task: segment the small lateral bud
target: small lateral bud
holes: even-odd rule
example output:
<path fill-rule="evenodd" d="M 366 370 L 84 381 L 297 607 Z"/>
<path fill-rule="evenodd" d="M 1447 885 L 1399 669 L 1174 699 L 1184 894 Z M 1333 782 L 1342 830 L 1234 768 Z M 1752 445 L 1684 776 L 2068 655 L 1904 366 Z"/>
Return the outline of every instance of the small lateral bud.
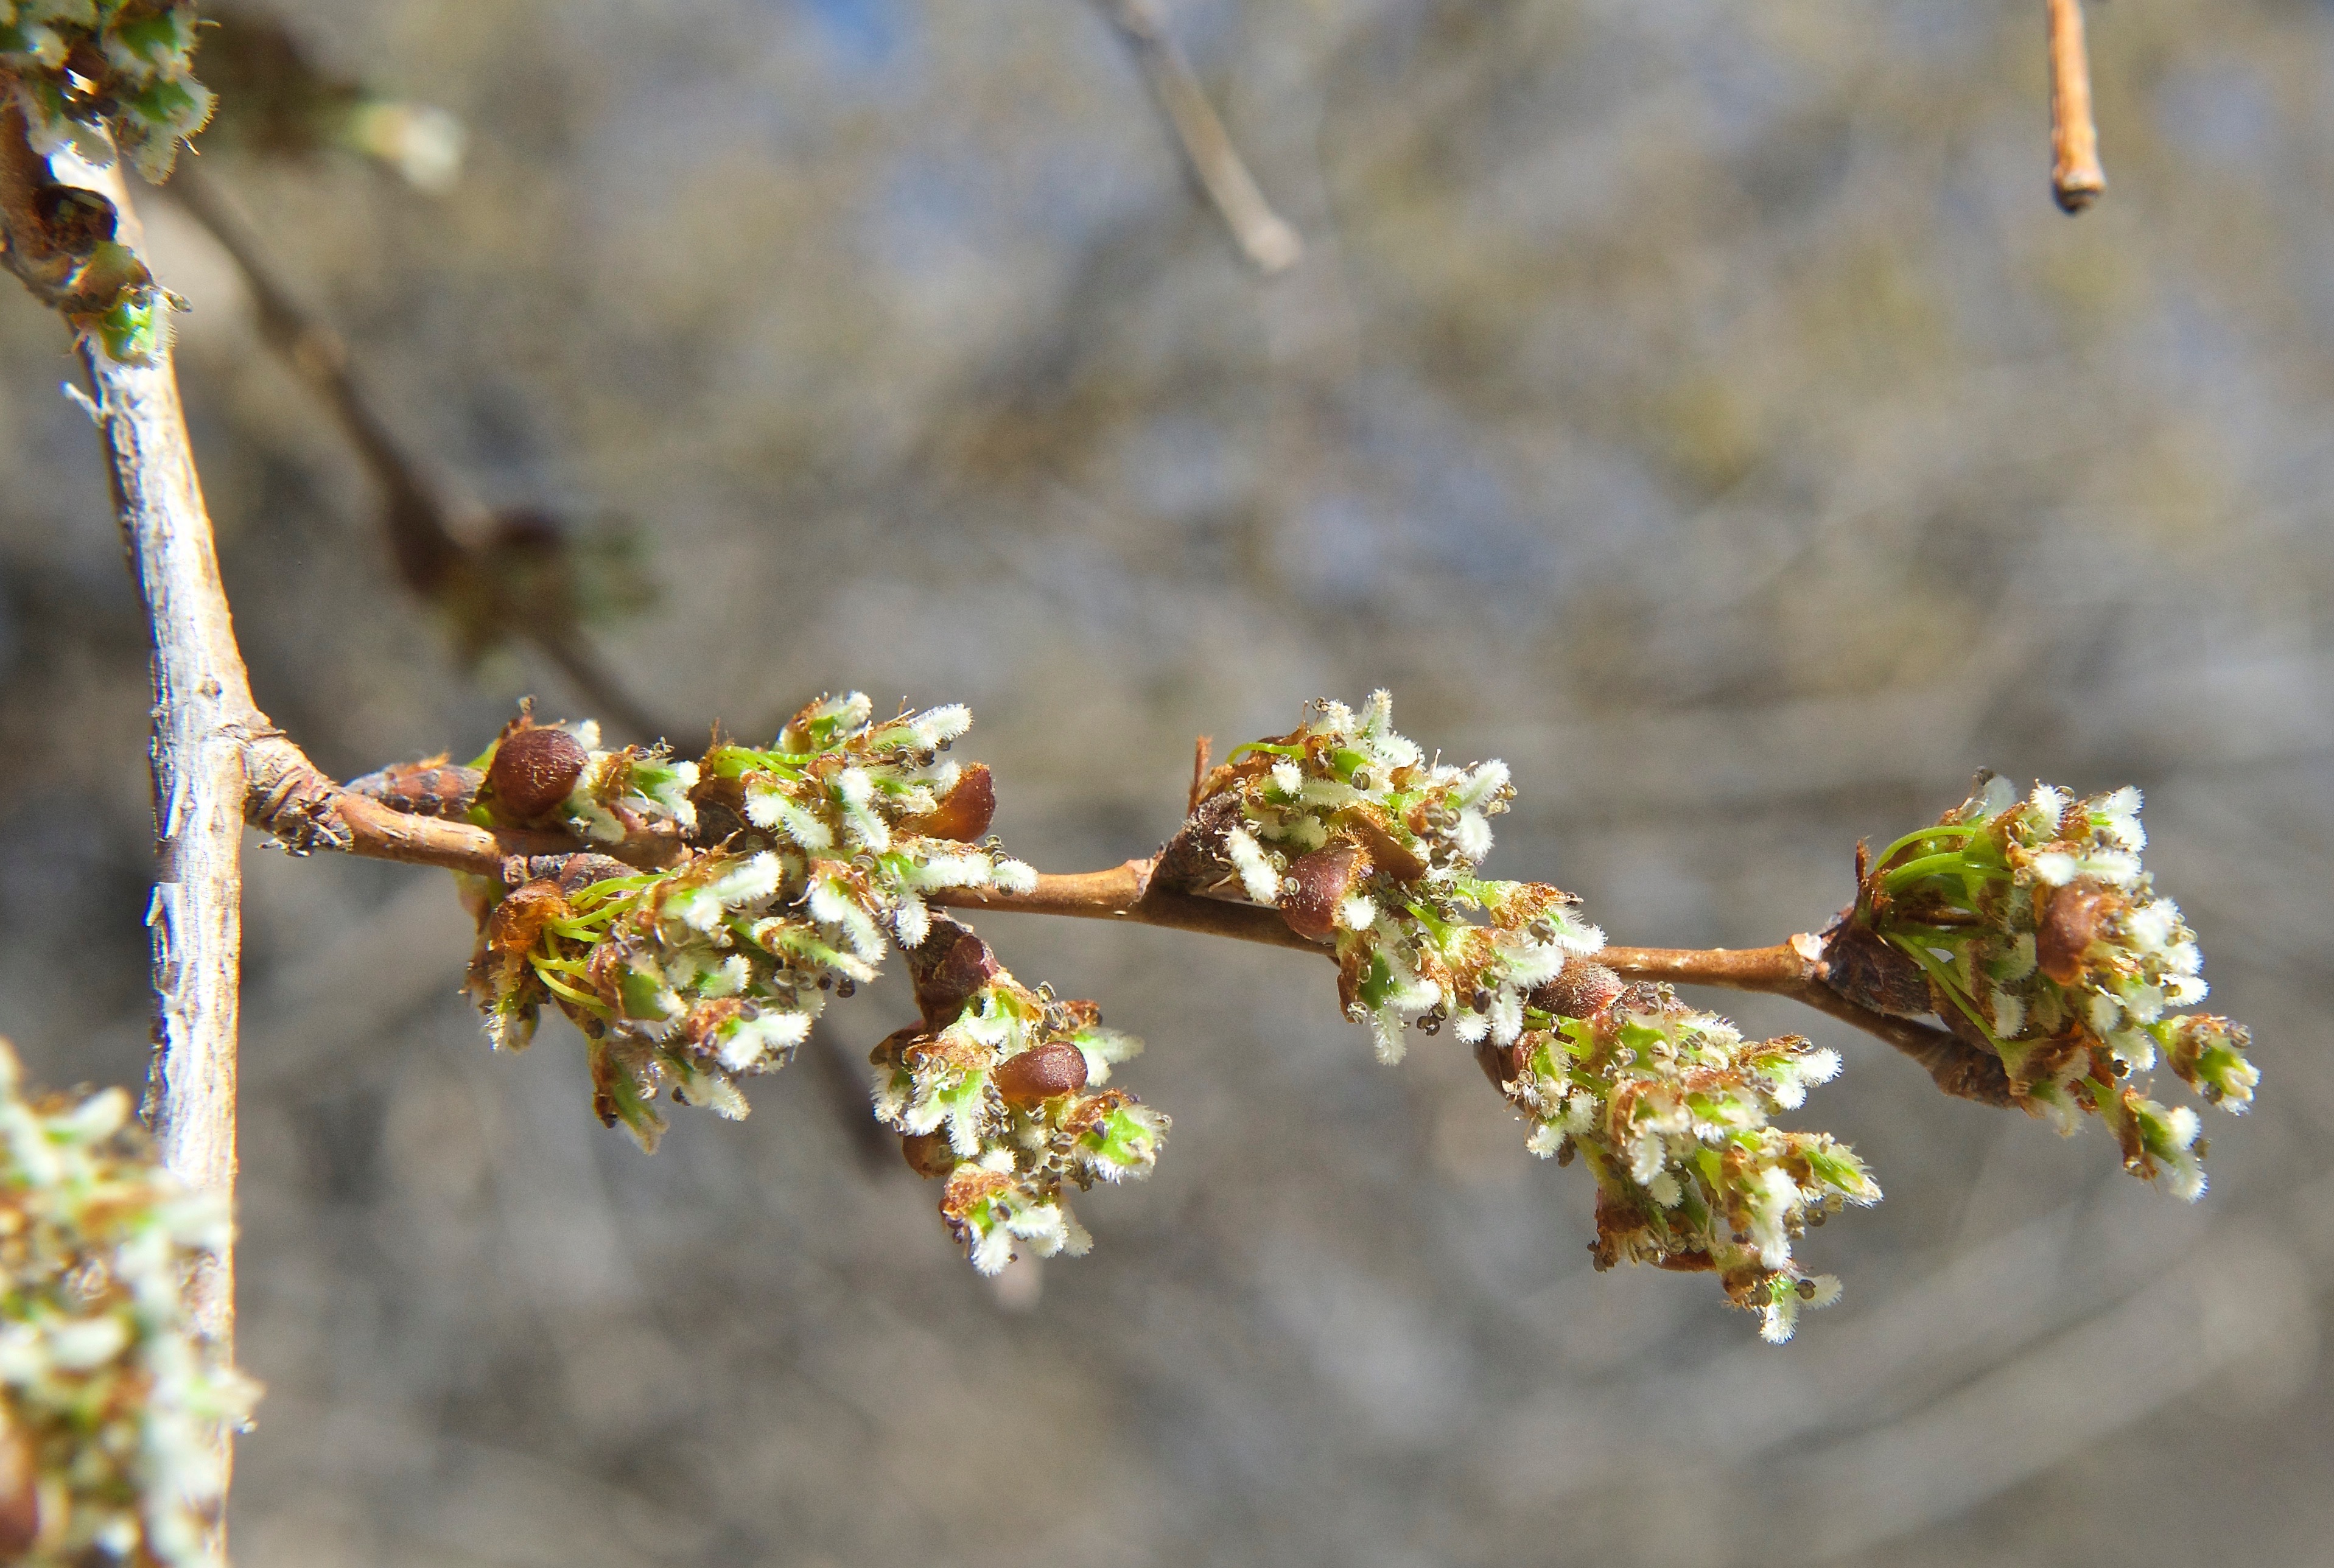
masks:
<path fill-rule="evenodd" d="M 458 818 L 466 814 L 473 805 L 485 775 L 477 769 L 451 764 L 443 755 L 390 766 L 351 781 L 345 787 L 351 792 L 374 799 L 395 811 L 432 817 Z"/>
<path fill-rule="evenodd" d="M 976 842 L 989 831 L 996 809 L 996 795 L 990 770 L 984 765 L 976 764 L 965 768 L 955 784 L 931 813 L 902 821 L 901 827 L 909 833 L 964 842 Z"/>
<path fill-rule="evenodd" d="M 98 192 L 61 183 L 40 188 L 34 195 L 33 204 L 51 243 L 75 255 L 89 255 L 99 244 L 115 239 L 118 216 L 112 203 Z"/>
<path fill-rule="evenodd" d="M 1056 1040 L 1008 1058 L 992 1072 L 991 1082 L 1002 1098 L 1010 1103 L 1027 1106 L 1084 1088 L 1087 1081 L 1087 1068 L 1083 1052 L 1070 1043 Z"/>
<path fill-rule="evenodd" d="M 2122 901 L 2114 890 L 2087 880 L 2077 880 L 2054 890 L 2042 914 L 2036 934 L 2036 963 L 2044 975 L 2061 985 L 2073 985 L 2081 979 L 2084 957 L 2098 936 L 2102 922 Z"/>
<path fill-rule="evenodd" d="M 1332 845 L 1300 857 L 1289 865 L 1278 907 L 1286 923 L 1297 933 L 1317 941 L 1335 934 L 1338 907 L 1349 894 L 1365 865 L 1360 851 L 1350 845 Z"/>
<path fill-rule="evenodd" d="M 584 746 L 564 730 L 544 726 L 521 728 L 506 736 L 497 746 L 487 774 L 487 786 L 497 813 L 516 822 L 535 822 L 554 811 L 570 794 L 590 759 Z"/>

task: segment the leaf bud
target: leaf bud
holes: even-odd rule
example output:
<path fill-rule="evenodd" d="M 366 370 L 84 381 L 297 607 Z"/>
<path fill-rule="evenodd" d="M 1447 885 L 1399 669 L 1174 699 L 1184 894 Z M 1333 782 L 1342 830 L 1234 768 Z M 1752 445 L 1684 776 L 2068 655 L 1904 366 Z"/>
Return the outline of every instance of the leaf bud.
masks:
<path fill-rule="evenodd" d="M 1590 1019 L 1601 1013 L 1625 988 L 1615 972 L 1603 965 L 1576 958 L 1554 979 L 1532 992 L 1529 1003 L 1562 1018 Z"/>
<path fill-rule="evenodd" d="M 917 1002 L 928 1023 L 936 1029 L 954 1021 L 967 1001 L 1002 971 L 987 944 L 969 928 L 950 919 L 933 918 L 927 940 L 909 956 Z"/>

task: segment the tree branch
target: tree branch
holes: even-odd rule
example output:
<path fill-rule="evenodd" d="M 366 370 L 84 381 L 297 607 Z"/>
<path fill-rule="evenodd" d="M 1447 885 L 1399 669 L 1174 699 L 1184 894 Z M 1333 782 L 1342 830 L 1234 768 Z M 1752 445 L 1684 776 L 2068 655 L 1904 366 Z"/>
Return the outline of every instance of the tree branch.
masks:
<path fill-rule="evenodd" d="M 1297 231 L 1272 210 L 1179 47 L 1172 41 L 1151 0 L 1096 0 L 1135 56 L 1192 172 L 1247 260 L 1268 277 L 1288 270 L 1302 257 L 1303 244 Z"/>
<path fill-rule="evenodd" d="M 153 726 L 151 735 L 158 865 L 148 913 L 156 1011 L 146 1112 L 162 1164 L 188 1188 L 233 1197 L 236 1171 L 236 1118 L 245 734 L 258 718 L 218 573 L 212 533 L 193 461 L 166 335 L 145 364 L 117 364 L 86 334 L 81 345 L 118 515 L 152 637 Z M 13 269 L 24 276 L 63 255 L 43 207 L 60 184 L 97 191 L 113 205 L 115 241 L 142 254 L 142 237 L 118 169 L 97 171 L 64 152 L 49 160 L 34 152 L 14 102 L 0 113 L 0 218 Z M 235 1319 L 232 1242 L 203 1255 L 185 1289 L 192 1326 L 230 1358 Z M 224 1517 L 213 1522 L 209 1550 L 224 1562 Z M 232 1453 L 230 1433 L 216 1434 L 223 1478 Z M 45 296 L 57 303 L 63 274 Z"/>

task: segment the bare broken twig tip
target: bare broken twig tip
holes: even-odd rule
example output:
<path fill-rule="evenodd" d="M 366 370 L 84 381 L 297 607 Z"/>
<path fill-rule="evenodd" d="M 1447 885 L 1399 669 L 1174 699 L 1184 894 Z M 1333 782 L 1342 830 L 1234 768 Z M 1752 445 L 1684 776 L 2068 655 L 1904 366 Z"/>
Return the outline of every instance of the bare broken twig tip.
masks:
<path fill-rule="evenodd" d="M 2081 0 L 2046 0 L 2049 61 L 2053 158 L 2052 190 L 2059 207 L 2071 216 L 2088 208 L 2105 192 L 2107 181 L 2099 160 Z"/>

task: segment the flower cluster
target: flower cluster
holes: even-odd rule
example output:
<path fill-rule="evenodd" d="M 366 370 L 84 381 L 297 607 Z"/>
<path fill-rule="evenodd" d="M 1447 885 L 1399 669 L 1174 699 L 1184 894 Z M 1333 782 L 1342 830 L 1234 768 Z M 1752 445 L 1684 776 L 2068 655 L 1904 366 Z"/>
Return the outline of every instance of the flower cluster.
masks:
<path fill-rule="evenodd" d="M 1061 1000 L 1018 985 L 978 935 L 951 919 L 936 918 L 924 942 L 909 956 L 922 1021 L 884 1039 L 873 1053 L 878 1119 L 901 1132 L 906 1159 L 919 1173 L 945 1179 L 940 1210 L 978 1270 L 993 1275 L 1024 1242 L 1037 1256 L 1085 1254 L 1092 1243 L 1064 1199 L 1065 1183 L 1085 1188 L 1148 1176 L 1170 1121 L 1122 1090 L 1104 1088 L 1113 1066 L 1140 1052 L 1138 1040 L 1101 1025 L 1098 1007 L 1091 1002 Z"/>
<path fill-rule="evenodd" d="M 211 111 L 211 94 L 188 73 L 197 23 L 191 0 L 0 0 L 0 95 L 20 113 L 31 148 L 41 159 L 71 147 L 89 164 L 109 166 L 120 148 L 151 181 L 167 178 L 181 140 L 201 127 Z M 160 287 L 136 252 L 117 239 L 119 213 L 102 194 L 47 179 L 43 169 L 17 171 L 31 185 L 11 202 L 0 259 L 81 334 L 118 362 L 141 362 L 163 342 L 169 312 L 184 303 Z"/>
<path fill-rule="evenodd" d="M 1340 702 L 1317 702 L 1297 731 L 1242 746 L 1202 781 L 1191 816 L 1162 857 L 1156 875 L 1169 888 L 1274 908 L 1294 931 L 1335 948 L 1345 1014 L 1371 1029 L 1381 1060 L 1399 1059 L 1406 1024 L 1433 1034 L 1447 1024 L 1535 1127 L 1527 1146 L 1543 1158 L 1583 1158 L 1598 1181 L 1596 1261 L 1716 1271 L 1733 1303 L 1760 1312 L 1766 1338 L 1787 1340 L 1799 1309 L 1836 1299 L 1838 1283 L 1802 1273 L 1790 1239 L 1844 1205 L 1877 1202 L 1879 1190 L 1850 1150 L 1824 1134 L 1783 1132 L 1769 1121 L 1838 1071 L 1838 1058 L 1793 1036 L 1748 1043 L 1726 1020 L 1688 1010 L 1664 988 L 1624 986 L 1595 958 L 1604 934 L 1578 919 L 1576 899 L 1545 884 L 1482 880 L 1474 873 L 1492 845 L 1490 820 L 1513 795 L 1505 765 L 1445 765 L 1393 730 L 1388 694 L 1376 692 L 1358 715 Z"/>
<path fill-rule="evenodd" d="M 717 744 L 700 764 L 673 762 L 659 752 L 598 750 L 593 728 L 515 725 L 486 756 L 473 814 L 510 824 L 564 827 L 579 838 L 612 842 L 671 836 L 679 863 L 645 872 L 593 851 L 571 855 L 516 889 L 476 883 L 481 929 L 470 980 L 497 1047 L 523 1047 L 546 1001 L 564 1011 L 588 1036 L 597 1113 L 651 1148 L 665 1125 L 652 1105 L 661 1092 L 734 1118 L 747 1109 L 737 1081 L 782 1067 L 832 995 L 873 979 L 889 940 L 909 949 L 923 943 L 932 921 L 921 894 L 944 886 L 1027 886 L 1035 872 L 984 845 L 961 842 L 985 832 L 994 803 L 987 770 L 940 763 L 936 755 L 969 725 L 958 707 L 873 723 L 867 697 L 854 694 L 804 709 L 767 750 Z"/>
<path fill-rule="evenodd" d="M 200 130 L 212 112 L 213 94 L 190 74 L 198 31 L 197 6 L 189 0 L 0 0 L 0 63 L 38 153 L 72 144 L 91 164 L 109 165 L 117 147 L 130 157 L 146 178 L 158 183 L 169 177 L 181 142 Z"/>
<path fill-rule="evenodd" d="M 1808 1087 L 1837 1075 L 1840 1058 L 1794 1035 L 1749 1042 L 1725 1019 L 1688 1009 L 1664 987 L 1623 985 L 1601 966 L 1582 963 L 1541 997 L 1552 1012 L 1494 1060 L 1505 1091 L 1534 1121 L 1530 1150 L 1567 1164 L 1577 1151 L 1598 1181 L 1596 1265 L 1642 1261 L 1673 1269 L 1716 1271 L 1731 1303 L 1760 1313 L 1762 1336 L 1774 1343 L 1789 1340 L 1800 1307 L 1828 1305 L 1840 1294 L 1836 1278 L 1805 1275 L 1792 1252 L 1792 1239 L 1845 1206 L 1878 1202 L 1880 1190 L 1853 1150 L 1825 1133 L 1785 1131 L 1770 1124 L 1772 1113 L 1800 1107 Z"/>
<path fill-rule="evenodd" d="M 2249 1107 L 2259 1074 L 2246 1057 L 2249 1032 L 2228 1018 L 2174 1012 L 2204 997 L 2199 948 L 2174 902 L 2156 894 L 2141 861 L 2140 792 L 2129 787 L 2082 799 L 2046 784 L 2021 797 L 2006 780 L 1989 774 L 1968 802 L 1886 848 L 1862 877 L 1858 899 L 1830 934 L 1833 947 L 1861 942 L 1866 957 L 1853 968 L 1867 1001 L 1902 1014 L 1934 1009 L 1959 1035 L 2001 1058 L 2017 1101 L 2072 1131 L 2085 1111 L 2099 1116 L 2117 1140 L 2127 1169 L 2192 1200 L 2204 1189 L 2198 1116 L 2187 1106 L 2167 1108 L 2126 1080 L 2164 1060 L 2201 1098 L 2237 1112 Z"/>
<path fill-rule="evenodd" d="M 1482 880 L 1473 874 L 1492 844 L 1489 818 L 1505 811 L 1513 793 L 1505 765 L 1495 760 L 1463 768 L 1426 760 L 1416 744 L 1392 729 L 1390 696 L 1378 691 L 1357 716 L 1342 702 L 1316 702 L 1307 723 L 1288 735 L 1240 746 L 1203 782 L 1192 814 L 1162 859 L 1158 874 L 1167 886 L 1275 908 L 1298 934 L 1334 944 L 1340 968 L 1340 998 L 1348 1017 L 1371 1028 L 1382 1061 L 1399 1061 L 1407 1023 L 1432 1034 L 1449 1022 L 1461 1042 L 1510 1045 L 1522 1033 L 1529 994 L 1560 976 L 1569 959 L 1601 948 L 1603 932 L 1576 919 L 1577 899 L 1543 884 Z"/>
<path fill-rule="evenodd" d="M 121 1089 L 28 1101 L 13 1052 L 0 1045 L 0 1388 L 5 1393 L 5 1421 L 0 1421 L 0 1559 L 55 1563 L 102 1561 L 153 1568 L 205 1562 L 206 1519 L 221 1500 L 217 1434 L 246 1421 L 258 1390 L 185 1324 L 180 1290 L 199 1252 L 224 1245 L 230 1223 L 222 1198 L 188 1193 L 156 1165 Z"/>

